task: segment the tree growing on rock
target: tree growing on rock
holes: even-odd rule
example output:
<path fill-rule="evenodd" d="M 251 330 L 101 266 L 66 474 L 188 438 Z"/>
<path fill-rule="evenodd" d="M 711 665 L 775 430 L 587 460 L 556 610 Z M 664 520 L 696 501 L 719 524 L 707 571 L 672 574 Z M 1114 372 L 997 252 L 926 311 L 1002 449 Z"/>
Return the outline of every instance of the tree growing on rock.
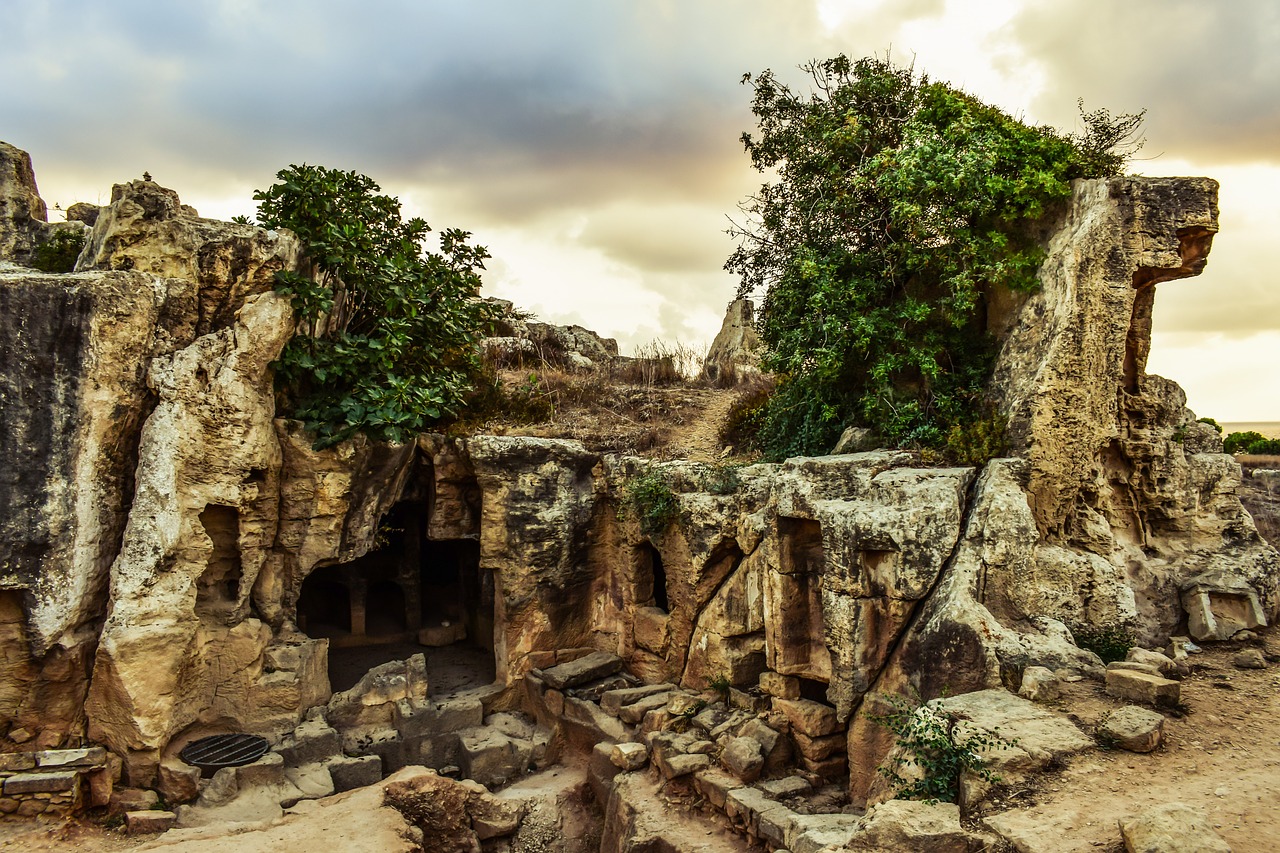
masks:
<path fill-rule="evenodd" d="M 437 253 L 425 248 L 430 227 L 422 218 L 402 219 L 399 199 L 379 194 L 379 186 L 363 174 L 296 164 L 277 173 L 278 183 L 254 194 L 261 226 L 289 228 L 302 238 L 314 275 L 285 271 L 276 274 L 277 289 L 292 296 L 300 327 L 275 366 L 286 411 L 305 421 L 317 436 L 317 447 L 329 446 L 361 431 L 374 438 L 401 442 L 458 410 L 480 369 L 476 344 L 492 309 L 479 300 L 480 274 L 489 252 L 469 243 L 470 233 L 452 228 L 441 232 Z"/>
<path fill-rule="evenodd" d="M 998 420 L 983 405 L 996 345 L 985 329 L 985 305 L 993 290 L 1034 291 L 1042 250 L 1031 225 L 1070 192 L 1072 178 L 1118 176 L 1137 145 L 1130 142 L 1142 115 L 1111 116 L 1106 110 L 1083 113 L 1085 133 L 1067 136 L 1049 127 L 1031 127 L 963 92 L 880 59 L 838 57 L 801 66 L 813 83 L 810 94 L 795 91 L 769 71 L 743 77 L 754 93 L 752 108 L 760 129 L 741 138 L 754 168 L 774 177 L 742 206 L 749 220 L 732 230 L 741 243 L 724 266 L 740 276 L 739 296 L 763 297 L 757 323 L 767 351 L 763 365 L 781 379 L 762 416 L 758 441 L 769 457 L 827 452 L 845 425 L 869 426 L 892 445 L 922 447 L 973 444 L 972 432 L 988 432 Z"/>

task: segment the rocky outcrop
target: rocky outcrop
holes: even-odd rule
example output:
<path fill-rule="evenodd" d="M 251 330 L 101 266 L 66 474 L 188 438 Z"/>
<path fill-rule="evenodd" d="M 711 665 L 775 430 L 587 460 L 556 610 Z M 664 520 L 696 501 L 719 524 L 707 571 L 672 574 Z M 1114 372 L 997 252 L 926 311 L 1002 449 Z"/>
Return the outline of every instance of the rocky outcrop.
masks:
<path fill-rule="evenodd" d="M 737 299 L 729 304 L 720 330 L 712 342 L 705 358 L 703 374 L 706 379 L 724 388 L 758 375 L 763 346 L 754 324 L 754 305 L 750 299 Z"/>
<path fill-rule="evenodd" d="M 30 155 L 7 143 L 0 142 L 0 260 L 9 260 L 19 264 L 26 264 L 34 247 L 42 242 L 47 226 L 47 208 L 39 194 Z"/>
<path fill-rule="evenodd" d="M 912 452 L 874 451 L 730 468 L 593 454 L 578 442 L 521 437 L 424 435 L 399 445 L 357 438 L 318 451 L 300 424 L 277 418 L 271 364 L 294 331 L 289 301 L 272 290 L 273 272 L 303 265 L 294 236 L 197 218 L 171 191 L 144 180 L 116 186 L 72 274 L 48 277 L 9 266 L 0 272 L 0 389 L 8 458 L 28 460 L 0 479 L 0 720 L 9 736 L 48 746 L 86 734 L 123 758 L 129 785 L 174 784 L 173 747 L 209 729 L 264 732 L 298 753 L 302 718 L 355 757 L 327 756 L 330 786 L 414 762 L 453 767 L 496 786 L 552 758 L 563 745 L 654 734 L 648 756 L 619 749 L 621 763 L 648 758 L 667 781 L 697 777 L 747 833 L 774 843 L 831 832 L 888 839 L 920 817 L 919 838 L 929 837 L 938 813 L 812 823 L 746 786 L 793 763 L 813 780 L 847 780 L 855 804 L 871 795 L 875 768 L 892 745 L 873 719 L 887 693 L 924 697 L 1033 685 L 1045 669 L 1103 676 L 1099 660 L 1072 640 L 1076 626 L 1123 625 L 1158 646 L 1176 629 L 1218 638 L 1275 619 L 1280 566 L 1237 499 L 1240 469 L 1189 411 L 1177 385 L 1145 373 L 1151 303 L 1157 283 L 1199 271 L 1217 223 L 1212 181 L 1122 179 L 1079 183 L 1049 244 L 1042 291 L 1019 302 L 992 303 L 990 324 L 1003 340 L 994 393 L 1008 415 L 1016 454 L 981 468 L 929 468 Z M 327 661 L 331 649 L 413 643 L 431 650 L 465 639 L 493 670 L 487 689 L 441 698 L 426 656 L 385 664 L 331 698 Z M 584 369 L 614 359 L 617 346 L 579 329 L 541 326 L 508 312 L 513 351 Z M 610 806 L 619 837 L 645 837 L 649 818 L 622 801 Z M 32 223 L 34 183 L 20 168 L 4 189 Z M 958 848 L 975 843 L 947 814 L 938 827 Z M 2 227 L 11 258 L 27 238 L 12 217 Z M 729 335 L 749 350 L 744 305 Z M 533 710 L 554 735 L 530 725 L 513 710 Z M 692 693 L 711 690 L 721 697 L 713 709 Z"/>

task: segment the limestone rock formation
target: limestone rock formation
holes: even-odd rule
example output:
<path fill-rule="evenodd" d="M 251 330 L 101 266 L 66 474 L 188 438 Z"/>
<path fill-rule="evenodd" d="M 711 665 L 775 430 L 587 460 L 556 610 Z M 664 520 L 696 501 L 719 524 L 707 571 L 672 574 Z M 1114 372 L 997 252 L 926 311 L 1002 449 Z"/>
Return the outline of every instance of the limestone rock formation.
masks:
<path fill-rule="evenodd" d="M 739 298 L 729 304 L 721 328 L 707 352 L 703 372 L 707 379 L 722 386 L 731 385 L 759 374 L 759 362 L 763 347 L 754 325 L 754 306 L 751 300 Z"/>
<path fill-rule="evenodd" d="M 7 143 L 0 142 L 0 260 L 11 260 L 21 264 L 26 263 L 33 248 L 42 240 L 47 224 L 47 208 L 38 191 L 34 172 L 29 154 Z"/>
<path fill-rule="evenodd" d="M 959 849 L 980 843 L 946 814 L 800 815 L 742 781 L 759 773 L 778 793 L 825 780 L 845 784 L 855 805 L 874 795 L 875 768 L 893 745 L 873 718 L 888 695 L 964 693 L 1039 721 L 1035 707 L 1004 692 L 1036 679 L 1037 667 L 1104 677 L 1100 659 L 1074 642 L 1075 627 L 1122 624 L 1157 648 L 1175 631 L 1219 639 L 1276 619 L 1280 563 L 1238 500 L 1240 471 L 1172 382 L 1145 373 L 1151 306 L 1158 283 L 1199 271 L 1217 223 L 1213 182 L 1193 178 L 1080 181 L 1050 238 L 1040 293 L 991 305 L 990 325 L 1003 341 L 994 387 L 1015 438 L 1014 455 L 976 469 L 926 467 L 917 453 L 881 450 L 730 468 L 595 454 L 578 442 L 524 437 L 423 435 L 399 445 L 356 438 L 318 451 L 300 424 L 277 417 L 271 365 L 294 330 L 289 302 L 271 288 L 275 271 L 305 266 L 295 236 L 198 218 L 173 192 L 146 180 L 119 185 L 95 219 L 76 273 L 44 276 L 9 264 L 0 270 L 0 440 L 13 464 L 0 483 L 0 733 L 50 746 L 88 736 L 122 759 L 128 785 L 190 789 L 169 765 L 178 746 L 204 732 L 244 729 L 268 735 L 290 758 L 269 759 L 297 790 L 343 789 L 419 761 L 498 785 L 574 746 L 647 740 L 618 756 L 676 785 L 693 785 L 746 832 L 773 845 L 819 839 L 938 837 Z M 28 160 L 4 148 L 0 257 L 24 260 L 43 225 Z M 587 367 L 614 359 L 617 345 L 574 327 L 545 327 L 510 312 L 511 352 Z M 608 758 L 592 763 L 618 839 L 666 838 L 644 786 Z M 331 658 L 393 653 L 349 677 L 331 700 Z M 316 786 L 300 757 L 315 731 L 330 746 Z M 750 349 L 745 305 L 739 306 L 726 351 Z"/>

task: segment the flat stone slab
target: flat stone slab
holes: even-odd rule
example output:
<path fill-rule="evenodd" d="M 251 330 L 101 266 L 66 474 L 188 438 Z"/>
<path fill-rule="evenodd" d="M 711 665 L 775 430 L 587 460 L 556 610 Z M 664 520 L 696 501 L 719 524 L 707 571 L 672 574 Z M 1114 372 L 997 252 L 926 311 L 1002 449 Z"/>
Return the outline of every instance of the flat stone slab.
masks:
<path fill-rule="evenodd" d="M 92 767 L 103 766 L 107 759 L 107 753 L 105 747 L 92 747 L 88 748 L 60 750 L 51 750 L 35 753 L 36 765 L 42 768 L 57 767 Z"/>
<path fill-rule="evenodd" d="M 1016 745 L 999 750 L 988 756 L 998 768 L 1011 770 L 1034 769 L 1054 759 L 1093 748 L 1094 741 L 1063 716 L 1001 689 L 990 689 L 934 701 L 928 704 L 955 715 L 973 726 L 997 733 L 1007 740 L 1016 741 Z"/>
<path fill-rule="evenodd" d="M 62 771 L 58 772 L 28 773 L 15 774 L 4 780 L 3 792 L 6 797 L 22 794 L 63 792 L 74 789 L 79 779 L 79 773 L 72 771 Z"/>
<path fill-rule="evenodd" d="M 1124 699 L 1153 705 L 1176 706 L 1180 699 L 1180 686 L 1179 682 L 1142 672 L 1126 669 L 1109 669 L 1106 674 L 1106 690 L 1108 694 Z"/>
<path fill-rule="evenodd" d="M 1135 853 L 1230 853 L 1231 848 L 1213 829 L 1204 812 L 1181 803 L 1169 803 L 1149 808 L 1133 818 L 1120 819 L 1120 828 L 1128 851 Z"/>
<path fill-rule="evenodd" d="M 615 655 L 603 652 L 594 652 L 579 659 L 552 667 L 542 672 L 542 679 L 554 689 L 563 690 L 617 673 L 622 667 L 622 659 Z"/>
<path fill-rule="evenodd" d="M 668 683 L 662 683 L 632 687 L 607 691 L 601 696 L 600 705 L 603 710 L 614 716 L 619 716 L 620 709 L 625 706 L 631 705 L 649 696 L 669 692 L 675 689 L 675 685 Z"/>

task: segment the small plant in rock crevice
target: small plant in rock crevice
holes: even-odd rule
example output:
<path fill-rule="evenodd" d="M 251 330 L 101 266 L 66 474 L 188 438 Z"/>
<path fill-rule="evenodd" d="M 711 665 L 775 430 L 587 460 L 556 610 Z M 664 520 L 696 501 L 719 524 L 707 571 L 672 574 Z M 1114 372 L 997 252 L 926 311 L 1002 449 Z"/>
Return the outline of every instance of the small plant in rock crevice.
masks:
<path fill-rule="evenodd" d="M 627 480 L 624 486 L 625 500 L 619 514 L 622 515 L 622 508 L 629 508 L 639 520 L 641 531 L 647 535 L 654 535 L 663 532 L 679 516 L 679 500 L 661 471 L 651 470 Z"/>
<path fill-rule="evenodd" d="M 1071 627 L 1071 633 L 1078 647 L 1092 652 L 1098 656 L 1104 664 L 1124 660 L 1137 641 L 1131 629 L 1119 624 L 1099 625 L 1081 624 Z"/>
<path fill-rule="evenodd" d="M 999 777 L 989 767 L 981 753 L 1013 746 L 1017 743 L 1000 735 L 998 729 L 988 730 L 970 725 L 962 727 L 960 718 L 933 705 L 910 702 L 898 696 L 883 696 L 892 709 L 884 714 L 871 715 L 870 719 L 894 735 L 896 748 L 877 771 L 894 786 L 896 799 L 913 799 L 931 802 L 957 802 L 960 782 L 964 772 L 972 773 L 987 782 L 999 782 Z"/>
<path fill-rule="evenodd" d="M 73 271 L 76 261 L 86 242 L 85 234 L 67 229 L 59 229 L 46 241 L 35 247 L 31 256 L 31 266 L 38 270 L 49 273 L 68 273 Z"/>

